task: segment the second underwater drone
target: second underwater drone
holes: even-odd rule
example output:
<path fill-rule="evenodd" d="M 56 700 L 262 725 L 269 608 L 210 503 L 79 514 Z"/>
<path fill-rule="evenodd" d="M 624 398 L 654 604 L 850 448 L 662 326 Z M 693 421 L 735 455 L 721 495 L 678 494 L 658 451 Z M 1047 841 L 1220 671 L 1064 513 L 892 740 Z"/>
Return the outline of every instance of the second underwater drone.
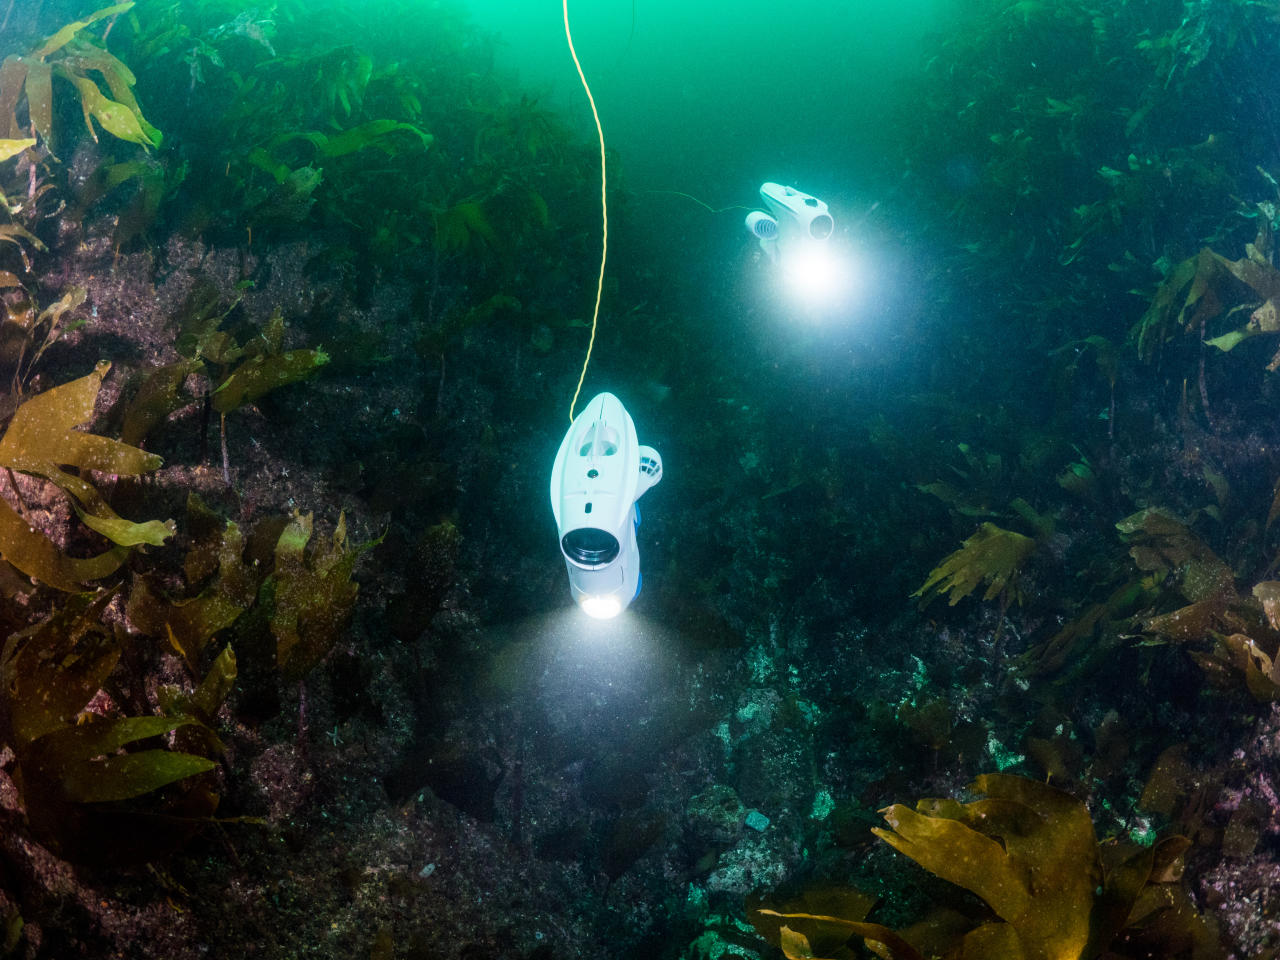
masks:
<path fill-rule="evenodd" d="M 794 188 L 767 181 L 760 188 L 760 196 L 768 212 L 753 211 L 746 217 L 746 227 L 759 241 L 761 247 L 775 263 L 782 256 L 818 243 L 824 243 L 833 234 L 834 222 L 825 202 Z"/>
<path fill-rule="evenodd" d="M 834 221 L 826 202 L 792 187 L 766 181 L 760 188 L 760 196 L 768 212 L 754 210 L 746 217 L 746 226 L 774 265 L 778 266 L 788 286 L 801 300 L 814 304 L 830 301 L 842 294 L 847 286 L 846 268 L 831 251 L 829 241 L 834 231 Z"/>

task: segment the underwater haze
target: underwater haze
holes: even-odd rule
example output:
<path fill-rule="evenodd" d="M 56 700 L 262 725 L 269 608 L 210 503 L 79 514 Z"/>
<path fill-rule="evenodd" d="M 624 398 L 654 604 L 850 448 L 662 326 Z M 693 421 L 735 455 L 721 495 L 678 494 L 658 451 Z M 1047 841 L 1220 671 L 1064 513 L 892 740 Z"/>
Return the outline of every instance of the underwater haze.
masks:
<path fill-rule="evenodd" d="M 1256 0 L 909 0 L 898 5 L 621 2 L 570 4 L 574 43 L 600 112 L 605 154 L 565 38 L 562 4 L 434 0 L 0 0 L 0 959 L 331 960 L 1266 960 L 1280 941 L 1280 261 L 1280 16 Z"/>
<path fill-rule="evenodd" d="M 801 181 L 823 191 L 894 181 L 875 148 L 886 133 L 876 131 L 888 102 L 902 94 L 902 81 L 917 64 L 924 36 L 943 32 L 952 7 L 944 0 L 919 0 L 893 5 L 862 3 L 686 3 L 619 0 L 615 2 L 570 4 L 569 13 L 576 49 L 596 99 L 608 144 L 617 151 L 632 189 L 680 190 L 698 195 L 715 207 L 755 201 L 743 195 L 765 180 Z M 592 133 L 589 111 L 565 43 L 562 7 L 554 3 L 521 3 L 473 0 L 466 5 L 477 25 L 498 34 L 497 62 L 515 69 L 530 91 L 545 91 L 584 138 Z"/>

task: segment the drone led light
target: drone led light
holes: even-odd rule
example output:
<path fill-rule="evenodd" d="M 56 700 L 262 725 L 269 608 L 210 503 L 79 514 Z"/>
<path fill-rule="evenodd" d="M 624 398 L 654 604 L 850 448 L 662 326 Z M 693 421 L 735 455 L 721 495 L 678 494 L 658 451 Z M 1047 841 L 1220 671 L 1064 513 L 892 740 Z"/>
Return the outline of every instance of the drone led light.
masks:
<path fill-rule="evenodd" d="M 746 217 L 746 226 L 773 263 L 778 264 L 791 294 L 811 305 L 836 300 L 848 287 L 847 269 L 832 251 L 829 241 L 834 232 L 834 221 L 825 202 L 798 189 L 767 181 L 760 188 L 760 197 L 768 212 L 753 211 Z"/>
<path fill-rule="evenodd" d="M 803 300 L 816 303 L 828 302 L 838 297 L 845 289 L 847 282 L 845 267 L 826 243 L 811 242 L 789 248 L 783 258 L 782 268 L 785 281 L 793 294 Z"/>

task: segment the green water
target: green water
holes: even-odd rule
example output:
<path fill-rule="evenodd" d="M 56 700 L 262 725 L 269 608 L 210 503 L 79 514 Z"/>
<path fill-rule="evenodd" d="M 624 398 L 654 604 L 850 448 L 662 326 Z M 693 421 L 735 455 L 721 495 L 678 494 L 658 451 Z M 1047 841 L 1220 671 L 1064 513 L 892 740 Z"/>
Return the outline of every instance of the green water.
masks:
<path fill-rule="evenodd" d="M 876 145 L 891 134 L 880 127 L 887 107 L 895 105 L 903 77 L 915 71 L 923 37 L 945 29 L 949 6 L 946 0 L 911 0 L 898 4 L 799 2 L 674 2 L 667 0 L 569 3 L 574 44 L 596 99 L 608 144 L 617 151 L 634 189 L 678 190 L 696 194 L 714 207 L 754 202 L 754 188 L 767 179 L 804 183 L 810 192 L 847 189 L 852 181 L 893 179 L 876 154 Z M 567 49 L 561 5 L 555 2 L 529 3 L 474 0 L 466 4 L 477 25 L 500 35 L 498 62 L 515 68 L 531 90 L 545 91 L 585 138 L 593 134 L 589 112 Z"/>

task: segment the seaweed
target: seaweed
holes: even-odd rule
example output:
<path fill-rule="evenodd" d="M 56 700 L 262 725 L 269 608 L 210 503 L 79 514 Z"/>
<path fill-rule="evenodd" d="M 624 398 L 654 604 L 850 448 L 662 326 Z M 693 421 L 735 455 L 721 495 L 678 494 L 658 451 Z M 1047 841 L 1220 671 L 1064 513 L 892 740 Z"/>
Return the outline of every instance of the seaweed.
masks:
<path fill-rule="evenodd" d="M 67 333 L 81 325 L 84 320 L 68 320 L 69 316 L 84 303 L 87 293 L 84 287 L 72 286 L 60 299 L 40 311 L 33 296 L 12 297 L 2 304 L 3 315 L 0 319 L 0 381 L 7 381 L 9 398 L 0 402 L 0 410 L 10 409 L 23 392 L 36 365 L 47 350 Z"/>
<path fill-rule="evenodd" d="M 1118 522 L 1115 527 L 1129 546 L 1129 552 L 1138 568 L 1152 576 L 1157 583 L 1169 582 L 1189 603 L 1212 602 L 1234 595 L 1234 574 L 1230 567 L 1222 560 L 1180 520 L 1163 508 L 1146 508 Z"/>
<path fill-rule="evenodd" d="M 359 556 L 381 540 L 352 545 L 347 542 L 345 516 L 340 516 L 328 543 L 312 544 L 313 515 L 296 513 L 291 518 L 267 517 L 245 531 L 238 524 L 219 518 L 194 494 L 188 497 L 188 523 L 193 541 L 183 563 L 187 590 L 166 589 L 157 578 L 145 575 L 135 578 L 125 610 L 131 626 L 144 634 L 164 640 L 184 659 L 193 677 L 199 677 L 209 643 L 237 623 L 250 608 L 258 609 L 276 643 L 275 663 L 288 679 L 300 679 L 317 666 L 340 638 L 350 619 L 359 588 L 350 578 Z"/>
<path fill-rule="evenodd" d="M 72 220 L 82 220 L 89 209 L 105 197 L 129 183 L 134 185 L 133 191 L 117 214 L 113 235 L 113 245 L 118 252 L 135 239 L 144 236 L 158 220 L 162 202 L 186 177 L 186 164 L 167 167 L 154 158 L 148 156 L 137 159 L 101 164 L 84 180 L 76 194 L 76 205 L 69 215 Z"/>
<path fill-rule="evenodd" d="M 331 359 L 322 348 L 305 348 L 283 351 L 281 346 L 284 326 L 283 317 L 278 308 L 267 321 L 267 326 L 261 337 L 252 339 L 245 346 L 236 364 L 214 389 L 211 395 L 213 409 L 224 415 L 281 387 L 297 383 L 311 376 Z"/>
<path fill-rule="evenodd" d="M 1033 538 L 984 522 L 976 533 L 963 542 L 960 548 L 943 559 L 929 574 L 924 583 L 912 596 L 920 598 L 923 606 L 944 593 L 948 595 L 948 606 L 954 606 L 984 583 L 988 586 L 982 598 L 988 601 L 999 596 L 1004 607 L 1011 602 L 1022 603 L 1023 596 L 1017 582 L 1018 575 L 1037 544 Z"/>
<path fill-rule="evenodd" d="M 0 164 L 17 156 L 25 150 L 36 145 L 37 141 L 35 138 L 16 139 L 8 138 L 6 139 L 0 139 Z"/>
<path fill-rule="evenodd" d="M 1145 636 L 1188 646 L 1188 654 L 1210 680 L 1222 687 L 1238 689 L 1241 684 L 1259 703 L 1280 700 L 1280 582 L 1265 580 L 1255 583 L 1247 595 L 1237 590 L 1233 570 L 1170 512 L 1151 507 L 1117 523 L 1137 567 L 1148 575 L 1141 590 L 1153 604 L 1173 594 L 1182 602 L 1173 609 L 1157 614 L 1148 609 L 1128 622 Z"/>
<path fill-rule="evenodd" d="M 132 90 L 137 80 L 126 64 L 89 37 L 88 27 L 131 10 L 133 1 L 102 8 L 86 18 L 66 25 L 24 54 L 11 54 L 0 65 L 0 164 L 16 157 L 13 174 L 0 171 L 0 202 L 10 221 L 0 225 L 0 238 L 17 250 L 26 274 L 32 272 L 31 251 L 47 252 L 46 244 L 33 232 L 38 224 L 66 210 L 58 153 L 67 154 L 70 145 L 55 145 L 55 133 L 66 128 L 54 111 L 59 108 L 58 86 L 73 87 L 89 138 L 98 143 L 100 128 L 117 141 L 137 144 L 147 153 L 160 146 L 163 136 L 146 120 Z M 157 214 L 164 174 L 154 165 L 128 166 L 131 172 L 124 176 L 104 153 L 83 177 L 87 195 L 100 194 L 124 181 L 137 176 L 141 185 L 117 226 L 117 246 L 137 235 Z M 3 272 L 1 286 L 17 286 L 16 277 Z"/>
<path fill-rule="evenodd" d="M 1262 581 L 1253 586 L 1250 598 L 1232 597 L 1233 607 L 1205 610 L 1199 622 L 1180 639 L 1210 640 L 1213 646 L 1208 650 L 1190 650 L 1190 656 L 1209 678 L 1226 687 L 1238 688 L 1241 680 L 1249 694 L 1256 702 L 1265 703 L 1280 701 L 1280 581 Z M 1167 634 L 1162 624 L 1148 621 L 1146 629 Z M 1194 605 L 1185 612 L 1197 612 L 1201 609 Z"/>
<path fill-rule="evenodd" d="M 856 936 L 879 956 L 896 960 L 918 960 L 940 954 L 959 960 L 1093 960 L 1100 957 L 1211 957 L 1221 955 L 1212 932 L 1176 881 L 1175 863 L 1189 844 L 1185 837 L 1170 836 L 1147 848 L 1121 843 L 1099 843 L 1087 808 L 1072 796 L 1046 784 L 1014 776 L 991 774 L 980 776 L 970 788 L 983 798 L 964 804 L 951 799 L 923 799 L 913 809 L 897 803 L 882 811 L 889 828 L 873 828 L 874 834 L 942 879 L 973 892 L 992 912 L 964 922 L 952 912 L 942 912 L 900 932 L 862 919 L 864 901 L 857 901 L 853 916 L 818 915 L 805 912 L 758 911 L 780 921 L 776 937 L 788 959 L 846 956 L 844 944 Z"/>
<path fill-rule="evenodd" d="M 1243 201 L 1258 190 L 1258 164 L 1275 156 L 1269 123 L 1256 120 L 1275 111 L 1270 92 L 1251 77 L 1269 73 L 1276 25 L 1262 8 L 1246 3 L 1200 4 L 1140 2 L 1109 9 L 1080 3 L 1026 2 L 971 6 L 933 48 L 896 120 L 904 133 L 897 169 L 909 171 L 913 201 L 945 211 L 926 228 L 948 249 L 949 269 L 970 276 L 973 289 L 1003 290 L 990 333 L 998 337 L 1007 323 L 1030 318 L 1018 339 L 1029 369 L 1052 347 L 1098 334 L 1117 344 L 1132 321 L 1126 298 L 1146 295 L 1153 282 L 1204 245 L 1226 251 L 1254 227 L 1250 219 L 1275 216 Z M 1144 359 L 1171 333 L 1154 314 L 1137 343 Z M 1232 105 L 1241 101 L 1255 104 L 1258 113 L 1239 115 Z"/>
<path fill-rule="evenodd" d="M 135 37 L 138 61 L 163 76 L 181 68 L 209 88 L 165 124 L 176 140 L 209 143 L 212 148 L 189 154 L 192 170 L 182 183 L 184 228 L 191 232 L 224 231 L 228 239 L 251 245 L 313 225 L 322 226 L 331 249 L 318 251 L 319 257 L 342 258 L 366 275 L 391 271 L 429 280 L 431 291 L 424 327 L 436 324 L 436 305 L 458 317 L 490 296 L 531 284 L 543 298 L 561 295 L 560 250 L 528 242 L 550 227 L 553 209 L 558 220 L 585 225 L 582 238 L 570 229 L 575 244 L 586 242 L 585 227 L 596 211 L 578 188 L 587 154 L 576 149 L 565 126 L 535 100 L 508 91 L 478 50 L 466 45 L 460 34 L 432 30 L 415 56 L 391 61 L 352 42 L 329 13 L 306 43 L 271 54 L 265 45 L 230 44 L 239 31 L 216 22 L 221 13 L 202 8 L 182 16 L 168 8 Z M 290 19 L 281 9 L 275 17 L 282 26 Z M 438 21 L 450 16 L 443 10 L 431 14 Z M 171 61 L 183 53 L 186 67 Z"/>
<path fill-rule="evenodd" d="M 29 274 L 32 269 L 31 252 L 48 252 L 46 244 L 22 224 L 15 220 L 0 225 L 0 241 L 17 252 L 22 262 L 22 269 Z M 0 190 L 0 203 L 11 218 L 23 214 L 33 219 L 37 216 L 39 200 L 52 189 L 51 183 L 43 182 L 32 192 L 28 187 L 28 198 L 25 202 L 11 202 Z M 23 281 L 11 271 L 0 271 L 0 287 L 23 287 Z"/>
<path fill-rule="evenodd" d="M 160 146 L 162 135 L 147 122 L 131 90 L 137 80 L 126 65 L 103 48 L 86 40 L 81 34 L 94 23 L 129 11 L 135 3 L 127 2 L 103 8 L 78 21 L 66 25 L 25 55 L 9 55 L 0 66 L 0 139 L 17 139 L 28 126 L 53 156 L 54 102 L 52 80 L 58 78 L 72 84 L 77 92 L 87 131 L 94 140 L 98 139 L 95 122 L 111 136 L 149 148 Z M 19 119 L 19 107 L 25 101 L 28 125 Z M 99 74 L 106 83 L 109 95 L 90 74 Z"/>
<path fill-rule="evenodd" d="M 321 662 L 342 634 L 353 610 L 359 586 L 349 579 L 360 554 L 380 540 L 348 547 L 344 515 L 340 516 L 329 543 L 308 546 L 312 533 L 312 514 L 295 513 L 277 541 L 274 553 L 274 568 L 268 583 L 270 594 L 269 626 L 277 642 L 277 665 L 286 676 L 299 679 Z"/>
<path fill-rule="evenodd" d="M 115 544 L 108 552 L 84 559 L 67 556 L 46 536 L 34 528 L 8 501 L 0 498 L 0 556 L 26 574 L 61 590 L 76 591 L 81 583 L 110 575 L 123 562 L 129 547 L 162 543 L 174 532 L 173 521 L 132 522 L 118 516 L 90 481 L 66 471 L 65 466 L 117 475 L 133 476 L 158 469 L 161 458 L 118 441 L 73 429 L 91 418 L 97 396 L 110 364 L 102 363 L 88 376 L 31 397 L 18 407 L 0 441 L 0 466 L 44 479 L 68 493 L 82 522 Z"/>
<path fill-rule="evenodd" d="M 205 777 L 217 765 L 207 756 L 156 745 L 158 739 L 187 727 L 201 727 L 208 744 L 220 746 L 202 720 L 192 715 L 150 716 L 104 716 L 96 698 L 122 655 L 120 637 L 102 624 L 101 615 L 114 592 L 104 591 L 95 596 L 77 594 L 49 619 L 11 635 L 0 653 L 0 737 L 13 748 L 16 758 L 15 779 L 33 835 L 57 855 L 76 862 L 118 864 L 151 860 L 183 844 L 215 812 L 218 798 Z M 202 686 L 201 711 L 210 718 L 230 688 L 225 678 L 234 676 L 234 662 L 223 663 L 215 679 Z"/>
<path fill-rule="evenodd" d="M 226 415 L 279 388 L 301 382 L 329 362 L 329 355 L 321 348 L 283 349 L 285 322 L 278 306 L 261 329 L 255 329 L 242 341 L 223 325 L 240 303 L 239 295 L 226 302 L 218 288 L 207 277 L 200 277 L 174 319 L 178 331 L 174 347 L 184 359 L 143 373 L 131 398 L 123 407 L 123 435 L 131 442 L 141 442 L 150 430 L 193 400 L 181 396 L 178 389 L 190 376 L 202 374 L 209 379 L 201 400 L 222 417 L 224 472 L 230 477 L 225 445 Z"/>
<path fill-rule="evenodd" d="M 198 676 L 204 648 L 216 634 L 232 625 L 254 602 L 265 571 L 257 572 L 244 560 L 245 540 L 237 524 L 226 522 L 217 530 L 208 530 L 196 538 L 185 564 L 188 582 L 201 588 L 195 596 L 172 600 L 158 584 L 145 575 L 135 579 L 128 599 L 127 616 L 135 628 L 150 636 L 167 639 L 170 646 L 183 657 L 193 675 Z M 199 528 L 204 520 L 213 517 L 199 499 L 192 494 L 188 500 L 188 517 L 193 526 Z"/>
<path fill-rule="evenodd" d="M 266 58 L 242 71 L 228 70 L 221 85 L 225 109 L 209 121 L 224 126 L 222 148 L 194 159 L 201 180 L 193 226 L 226 222 L 225 211 L 233 211 L 242 230 L 259 232 L 286 229 L 310 219 L 318 208 L 326 221 L 354 227 L 353 240 L 363 243 L 397 220 L 390 214 L 421 191 L 403 188 L 421 178 L 424 158 L 435 137 L 422 127 L 422 104 L 398 63 L 376 68 L 372 56 L 347 43 L 327 50 Z M 412 243 L 398 229 L 397 254 Z M 236 34 L 234 30 L 216 34 L 213 41 Z M 400 225 L 409 230 L 413 218 L 404 218 Z M 202 49 L 216 53 L 216 48 L 204 41 Z M 375 152 L 380 162 L 370 163 L 368 155 Z"/>
<path fill-rule="evenodd" d="M 134 392 L 124 408 L 121 441 L 138 446 L 147 436 L 151 430 L 188 402 L 177 391 L 189 376 L 203 371 L 204 365 L 200 360 L 184 359 L 179 361 L 150 369 L 141 374 Z"/>
<path fill-rule="evenodd" d="M 320 348 L 283 351 L 284 320 L 278 306 L 260 330 L 242 342 L 221 326 L 239 303 L 239 296 L 226 303 L 217 288 L 207 279 L 202 279 L 187 298 L 177 319 L 179 331 L 175 346 L 178 352 L 192 362 L 201 364 L 211 377 L 211 387 L 208 395 L 215 410 L 224 415 L 280 387 L 300 382 L 328 362 L 329 356 Z M 161 387 L 161 393 L 168 397 L 167 388 Z"/>
<path fill-rule="evenodd" d="M 1145 601 L 1153 599 L 1156 592 L 1152 585 L 1129 580 L 1120 584 L 1103 601 L 1087 603 L 1078 615 L 1066 623 L 1048 639 L 1031 646 L 1016 659 L 1016 670 L 1019 676 L 1027 679 L 1054 674 L 1070 665 L 1068 676 L 1087 672 L 1114 646 L 1119 629 L 1131 627 L 1133 610 Z"/>
<path fill-rule="evenodd" d="M 1152 359 L 1160 345 L 1168 341 L 1179 327 L 1184 333 L 1202 333 L 1216 318 L 1232 315 L 1248 307 L 1241 303 L 1247 290 L 1259 298 L 1248 323 L 1227 333 L 1204 341 L 1226 353 L 1247 337 L 1280 330 L 1276 322 L 1273 298 L 1280 296 L 1280 275 L 1255 244 L 1250 244 L 1246 257 L 1232 261 L 1207 247 L 1171 268 L 1154 295 L 1148 308 L 1129 335 L 1141 359 Z"/>

